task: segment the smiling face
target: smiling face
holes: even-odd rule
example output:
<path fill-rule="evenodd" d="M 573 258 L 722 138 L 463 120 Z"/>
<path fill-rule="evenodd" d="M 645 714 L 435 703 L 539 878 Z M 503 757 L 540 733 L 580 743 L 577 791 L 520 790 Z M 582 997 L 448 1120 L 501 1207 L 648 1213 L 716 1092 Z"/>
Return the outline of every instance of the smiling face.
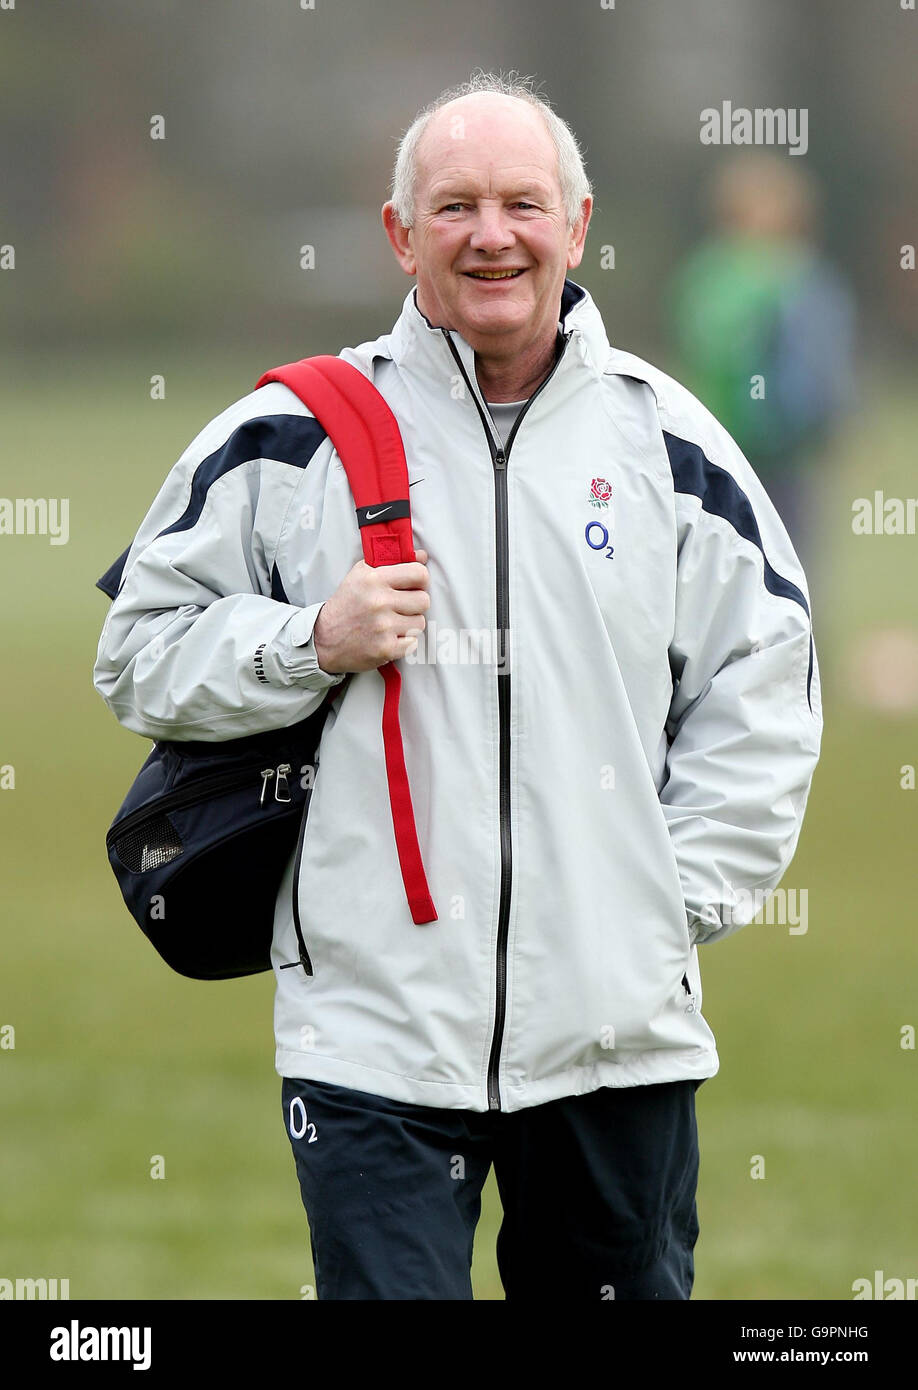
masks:
<path fill-rule="evenodd" d="M 578 222 L 569 228 L 559 180 L 556 149 L 539 111 L 522 100 L 492 93 L 479 93 L 450 102 L 434 114 L 422 135 L 417 152 L 413 227 L 405 229 L 387 202 L 382 218 L 400 265 L 417 279 L 417 305 L 433 325 L 455 329 L 481 354 L 499 359 L 534 345 L 554 342 L 565 273 L 580 263 L 592 202 L 585 199 Z"/>

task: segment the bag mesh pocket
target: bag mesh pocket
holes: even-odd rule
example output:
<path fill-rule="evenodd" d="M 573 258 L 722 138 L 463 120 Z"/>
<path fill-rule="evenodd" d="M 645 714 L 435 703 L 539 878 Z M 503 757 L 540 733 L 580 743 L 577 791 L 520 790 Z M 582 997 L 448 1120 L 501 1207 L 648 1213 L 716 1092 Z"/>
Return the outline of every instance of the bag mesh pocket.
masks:
<path fill-rule="evenodd" d="M 132 872 L 142 872 L 160 867 L 170 862 L 184 852 L 184 846 L 170 819 L 165 815 L 156 817 L 146 824 L 135 828 L 115 840 L 115 849 L 119 859 Z"/>

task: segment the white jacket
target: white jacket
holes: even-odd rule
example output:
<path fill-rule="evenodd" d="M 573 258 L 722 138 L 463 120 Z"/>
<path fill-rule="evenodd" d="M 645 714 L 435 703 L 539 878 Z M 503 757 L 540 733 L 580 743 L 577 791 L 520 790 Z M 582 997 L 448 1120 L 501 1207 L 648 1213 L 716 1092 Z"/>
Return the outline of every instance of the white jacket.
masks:
<path fill-rule="evenodd" d="M 395 851 L 380 728 L 384 683 L 376 670 L 352 676 L 326 723 L 296 885 L 292 858 L 277 896 L 275 925 L 277 1071 L 431 1106 L 514 1110 L 598 1088 L 711 1077 L 719 1068 L 713 1035 L 702 1015 L 697 943 L 721 939 L 752 916 L 786 870 L 797 842 L 821 736 L 820 696 L 805 577 L 775 509 L 734 442 L 691 394 L 645 362 L 611 347 L 589 294 L 568 281 L 562 303 L 563 352 L 502 450 L 491 438 L 470 346 L 458 334 L 430 326 L 409 294 L 392 334 L 340 354 L 370 375 L 398 418 L 407 452 L 415 542 L 429 552 L 431 604 L 417 659 L 402 661 L 401 724 L 422 857 L 439 920 L 418 927 L 410 919 Z M 319 670 L 310 636 L 318 609 L 363 553 L 345 471 L 318 424 L 285 385 L 269 384 L 231 406 L 207 426 L 172 469 L 137 534 L 99 643 L 94 683 L 122 724 L 150 738 L 218 740 L 287 725 L 307 715 L 339 679 Z M 294 895 L 314 974 L 279 967 L 295 960 Z M 509 662 L 492 635 L 509 632 Z"/>

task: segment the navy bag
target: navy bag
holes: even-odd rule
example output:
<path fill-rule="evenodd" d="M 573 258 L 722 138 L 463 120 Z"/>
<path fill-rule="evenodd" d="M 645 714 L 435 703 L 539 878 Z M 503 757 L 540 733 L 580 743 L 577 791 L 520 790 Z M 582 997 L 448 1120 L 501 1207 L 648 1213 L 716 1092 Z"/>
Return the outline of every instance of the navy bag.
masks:
<path fill-rule="evenodd" d="M 293 881 L 296 886 L 320 737 L 331 702 L 343 694 L 350 675 L 328 693 L 319 709 L 295 725 L 226 741 L 156 741 L 105 837 L 109 859 L 128 909 L 162 958 L 177 972 L 195 979 L 233 978 L 269 970 L 276 896 L 286 865 L 296 850 Z M 360 372 L 339 358 L 317 357 L 272 370 L 257 382 L 283 381 L 304 400 L 333 441 L 358 503 L 357 518 L 369 563 L 389 563 L 413 558 L 407 470 L 397 424 L 382 397 Z M 396 846 L 414 921 L 436 920 L 419 853 L 398 726 L 398 674 L 392 662 L 381 668 L 387 688 L 383 727 Z M 314 973 L 300 926 L 297 893 L 293 892 L 293 914 L 299 958 L 280 967 L 302 967 L 308 976 Z M 130 546 L 96 583 L 112 599 L 116 598 Z M 367 522 L 367 509 L 388 519 Z"/>
<path fill-rule="evenodd" d="M 327 700 L 317 713 L 289 728 L 217 743 L 158 741 L 147 757 L 105 838 L 109 859 L 131 913 L 164 960 L 179 973 L 197 979 L 231 978 L 269 970 L 275 899 L 285 865 L 297 845 L 298 831 L 305 820 L 320 735 L 327 712 Z"/>

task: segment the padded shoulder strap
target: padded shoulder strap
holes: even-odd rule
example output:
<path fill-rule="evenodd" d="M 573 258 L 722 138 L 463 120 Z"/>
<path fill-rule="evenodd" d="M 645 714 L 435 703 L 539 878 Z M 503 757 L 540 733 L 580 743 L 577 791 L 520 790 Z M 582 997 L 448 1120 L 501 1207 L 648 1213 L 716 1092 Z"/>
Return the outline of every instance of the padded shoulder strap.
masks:
<path fill-rule="evenodd" d="M 316 356 L 273 369 L 261 377 L 256 386 L 279 380 L 297 394 L 310 409 L 332 441 L 346 471 L 354 499 L 365 559 L 371 566 L 413 561 L 415 556 L 411 529 L 407 463 L 397 422 L 383 396 L 359 370 L 336 356 Z"/>
<path fill-rule="evenodd" d="M 365 560 L 371 567 L 415 561 L 409 505 L 407 464 L 398 424 L 381 394 L 360 371 L 336 356 L 317 356 L 273 369 L 259 378 L 258 387 L 275 380 L 289 386 L 305 403 L 331 439 L 345 469 L 354 499 Z M 413 921 L 418 924 L 437 920 L 437 913 L 428 888 L 420 852 L 405 762 L 398 713 L 401 677 L 394 661 L 378 668 L 385 683 L 382 729 L 393 826 L 402 878 Z"/>

